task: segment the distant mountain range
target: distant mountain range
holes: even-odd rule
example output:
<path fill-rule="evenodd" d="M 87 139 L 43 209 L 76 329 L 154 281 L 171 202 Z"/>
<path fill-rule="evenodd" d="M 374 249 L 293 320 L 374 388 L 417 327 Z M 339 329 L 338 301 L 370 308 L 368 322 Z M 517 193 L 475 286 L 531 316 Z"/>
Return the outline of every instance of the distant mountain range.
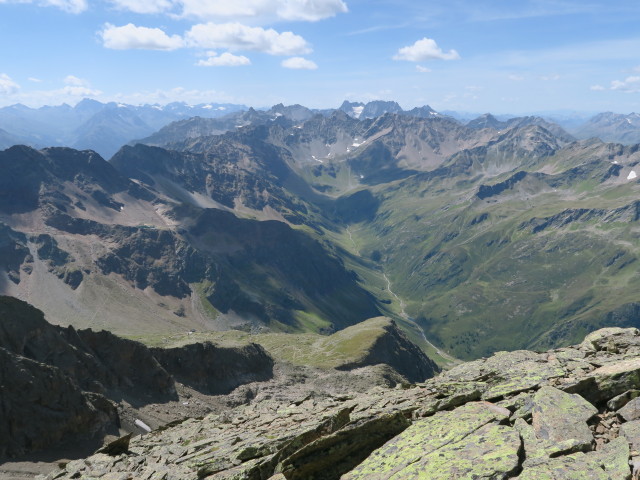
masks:
<path fill-rule="evenodd" d="M 640 114 L 634 113 L 626 115 L 607 112 L 596 115 L 587 122 L 575 129 L 573 132 L 576 137 L 581 139 L 595 137 L 599 138 L 603 141 L 620 143 L 627 145 L 640 143 Z"/>
<path fill-rule="evenodd" d="M 640 143 L 640 114 L 623 115 L 605 112 L 588 119 L 576 114 L 554 114 L 520 117 L 436 111 L 427 105 L 404 111 L 397 102 L 390 101 L 352 102 L 346 101 L 336 109 L 310 109 L 301 105 L 286 106 L 279 104 L 267 109 L 258 110 L 235 104 L 209 104 L 189 105 L 181 103 L 136 106 L 112 102 L 107 104 L 85 98 L 74 107 L 65 104 L 58 106 L 46 106 L 35 109 L 18 104 L 0 109 L 0 150 L 20 143 L 37 148 L 60 146 L 93 150 L 108 159 L 123 145 L 141 142 L 154 145 L 168 144 L 170 136 L 177 142 L 189 138 L 220 134 L 250 125 L 262 125 L 276 120 L 287 126 L 305 122 L 315 115 L 329 116 L 338 110 L 357 120 L 375 119 L 389 113 L 420 118 L 445 117 L 475 129 L 485 128 L 504 129 L 517 123 L 538 123 L 560 134 L 569 134 L 578 139 L 595 137 L 605 141 L 627 144 Z"/>
<path fill-rule="evenodd" d="M 225 104 L 203 104 L 191 106 L 184 103 L 171 103 L 163 106 L 157 105 L 135 106 L 112 102 L 105 104 L 94 100 L 84 99 L 73 107 L 66 104 L 55 106 L 46 106 L 35 109 L 19 104 L 0 108 L 0 148 L 7 148 L 15 144 L 21 143 L 39 148 L 53 146 L 64 146 L 82 149 L 92 149 L 109 159 L 121 146 L 134 138 L 147 136 L 170 122 L 195 116 L 208 117 L 217 117 L 239 110 L 246 110 L 245 106 Z"/>
<path fill-rule="evenodd" d="M 578 141 L 559 126 L 536 116 L 502 120 L 486 115 L 466 124 L 423 108 L 424 115 L 387 112 L 369 119 L 350 108 L 317 113 L 303 107 L 277 105 L 268 111 L 248 110 L 217 118 L 194 118 L 177 121 L 133 145 L 124 146 L 107 162 L 94 152 L 62 148 L 35 149 L 18 145 L 0 153 L 0 263 L 0 292 L 30 301 L 56 322 L 75 322 L 82 326 L 103 326 L 131 336 L 154 330 L 242 328 L 249 331 L 332 332 L 379 314 L 393 316 L 438 361 L 437 350 L 462 358 L 484 356 L 498 349 L 541 348 L 573 342 L 590 329 L 610 325 L 639 326 L 636 293 L 640 282 L 634 273 L 640 253 L 635 237 L 639 218 L 638 148 L 593 140 Z M 421 338 L 417 323 L 439 350 Z"/>

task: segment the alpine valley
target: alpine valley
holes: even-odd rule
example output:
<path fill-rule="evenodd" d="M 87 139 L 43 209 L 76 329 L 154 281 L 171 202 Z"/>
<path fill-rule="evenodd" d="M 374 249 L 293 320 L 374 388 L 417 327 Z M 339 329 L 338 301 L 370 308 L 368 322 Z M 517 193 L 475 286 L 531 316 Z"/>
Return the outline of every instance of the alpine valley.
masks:
<path fill-rule="evenodd" d="M 530 116 L 500 119 L 488 114 L 464 122 L 426 106 L 405 111 L 396 102 L 344 103 L 339 109 L 311 110 L 299 105 L 257 110 L 231 105 L 172 106 L 159 108 L 106 105 L 86 100 L 75 106 L 32 110 L 16 106 L 0 110 L 0 163 L 0 294 L 1 384 L 16 370 L 33 379 L 61 377 L 47 409 L 74 415 L 42 430 L 11 423 L 0 441 L 0 455 L 14 455 L 52 446 L 89 423 L 104 434 L 142 418 L 153 428 L 185 415 L 198 416 L 248 404 L 260 393 L 298 407 L 322 390 L 334 395 L 423 381 L 444 369 L 505 350 L 549 350 L 577 344 L 590 332 L 605 327 L 640 327 L 638 258 L 640 253 L 640 126 L 635 115 L 602 114 L 567 130 L 547 117 Z M 481 408 L 472 400 L 504 398 L 457 385 L 438 398 L 456 399 L 429 412 L 375 413 L 382 432 L 358 459 L 325 477 L 286 473 L 298 459 L 279 453 L 285 478 L 337 478 L 359 464 L 369 453 L 408 428 L 410 415 L 426 416 L 440 410 Z M 583 387 L 556 389 L 547 371 L 539 400 L 585 391 Z M 302 444 L 342 429 L 343 412 L 330 410 L 335 417 Z M 507 409 L 492 409 L 489 425 L 498 430 Z M 195 466 L 199 478 L 233 467 Z M 512 478 L 523 469 L 517 463 L 495 478 Z M 270 478 L 273 464 L 268 472 L 218 478 Z M 214 375 L 203 366 L 209 357 L 222 366 Z M 265 452 L 247 451 L 244 461 L 264 457 Z M 141 371 L 133 371 L 121 358 L 139 363 Z M 350 477 L 367 478 L 365 464 Z M 637 332 L 621 331 L 637 344 Z M 15 317 L 22 328 L 7 327 Z M 472 381 L 486 382 L 480 373 Z"/>

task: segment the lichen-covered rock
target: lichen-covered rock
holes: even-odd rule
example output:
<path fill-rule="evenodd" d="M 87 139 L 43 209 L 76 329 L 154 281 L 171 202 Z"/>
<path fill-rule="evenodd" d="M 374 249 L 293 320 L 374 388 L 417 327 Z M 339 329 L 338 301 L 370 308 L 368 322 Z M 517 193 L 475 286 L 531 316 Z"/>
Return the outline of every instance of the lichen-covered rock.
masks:
<path fill-rule="evenodd" d="M 620 435 L 625 438 L 628 442 L 631 450 L 640 451 L 640 420 L 636 420 L 622 424 L 620 431 Z"/>
<path fill-rule="evenodd" d="M 521 446 L 521 440 L 517 432 L 512 428 L 491 423 L 484 426 L 459 441 L 445 445 L 437 450 L 431 452 L 416 462 L 409 465 L 389 477 L 378 477 L 374 472 L 369 478 L 389 478 L 398 480 L 413 479 L 447 480 L 452 479 L 487 479 L 508 478 L 519 471 L 519 453 Z"/>
<path fill-rule="evenodd" d="M 564 376 L 566 372 L 559 361 L 551 362 L 547 361 L 546 355 L 542 355 L 527 351 L 516 351 L 512 352 L 498 352 L 490 358 L 466 363 L 458 366 L 447 372 L 446 377 L 460 381 L 487 381 L 488 387 L 482 396 L 483 399 L 491 401 L 536 388 L 551 378 Z"/>
<path fill-rule="evenodd" d="M 598 330 L 586 336 L 584 340 L 580 345 L 580 348 L 589 351 L 606 351 L 612 353 L 618 353 L 632 345 L 636 346 L 640 345 L 639 335 L 640 331 L 635 328 L 628 328 L 611 327 Z"/>
<path fill-rule="evenodd" d="M 342 478 L 346 480 L 396 478 L 410 478 L 403 476 L 403 472 L 416 462 L 425 463 L 432 453 L 441 454 L 440 450 L 448 445 L 460 442 L 489 423 L 498 423 L 508 418 L 508 413 L 501 408 L 487 402 L 471 402 L 453 411 L 440 412 L 431 417 L 416 422 L 401 434 L 377 450 L 359 466 Z M 520 448 L 519 438 L 514 452 Z"/>
<path fill-rule="evenodd" d="M 593 436 L 587 425 L 587 421 L 599 412 L 595 407 L 579 396 L 565 393 L 551 386 L 542 386 L 533 397 L 532 422 L 533 428 L 538 439 L 569 443 L 573 444 L 576 451 L 590 451 L 593 440 Z"/>
<path fill-rule="evenodd" d="M 526 467 L 518 477 L 519 480 L 612 480 L 612 476 L 606 472 L 596 457 L 582 453 L 574 453 L 576 454 L 549 459 L 545 462 L 530 467 Z"/>
<path fill-rule="evenodd" d="M 637 397 L 629 401 L 625 406 L 624 406 L 618 410 L 618 414 L 626 421 L 631 421 L 640 419 L 640 397 Z"/>
<path fill-rule="evenodd" d="M 48 479 L 92 478 L 93 473 L 126 474 L 133 478 L 227 479 L 330 480 L 444 479 L 595 480 L 631 480 L 631 463 L 640 476 L 640 420 L 623 421 L 626 417 L 615 412 L 621 409 L 633 410 L 640 385 L 640 333 L 634 329 L 616 329 L 592 334 L 584 344 L 541 353 L 520 351 L 500 354 L 455 367 L 437 377 L 405 389 L 372 388 L 368 393 L 316 398 L 311 396 L 297 403 L 283 402 L 283 398 L 257 397 L 252 404 L 198 420 L 188 420 L 179 425 L 132 440 L 129 454 L 112 457 L 97 454 L 79 463 L 73 461 L 64 470 L 50 473 Z"/>
<path fill-rule="evenodd" d="M 629 460 L 630 450 L 627 442 L 623 437 L 619 437 L 606 444 L 602 449 L 595 453 L 599 460 L 601 465 L 610 476 L 611 480 L 627 480 L 631 478 L 631 472 L 629 464 Z"/>
<path fill-rule="evenodd" d="M 634 390 L 628 390 L 622 394 L 618 395 L 611 399 L 607 403 L 607 408 L 610 410 L 618 410 L 624 407 L 627 403 L 640 395 L 640 390 Z"/>

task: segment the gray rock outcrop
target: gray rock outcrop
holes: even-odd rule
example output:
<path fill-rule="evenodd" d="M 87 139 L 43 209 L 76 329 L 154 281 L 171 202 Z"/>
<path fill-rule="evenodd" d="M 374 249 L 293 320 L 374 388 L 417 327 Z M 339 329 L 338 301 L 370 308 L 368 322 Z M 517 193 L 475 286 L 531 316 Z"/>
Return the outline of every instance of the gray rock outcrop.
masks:
<path fill-rule="evenodd" d="M 374 388 L 366 394 L 307 399 L 289 405 L 267 399 L 199 420 L 188 420 L 169 429 L 132 440 L 129 453 L 111 457 L 100 454 L 68 464 L 65 469 L 54 472 L 46 478 L 89 478 L 92 469 L 125 478 L 238 479 L 430 479 L 470 478 L 481 479 L 628 479 L 640 473 L 640 420 L 626 421 L 620 410 L 632 401 L 640 383 L 640 331 L 633 329 L 609 329 L 589 335 L 583 344 L 541 353 L 520 351 L 498 353 L 492 357 L 462 364 L 434 378 L 406 389 Z"/>

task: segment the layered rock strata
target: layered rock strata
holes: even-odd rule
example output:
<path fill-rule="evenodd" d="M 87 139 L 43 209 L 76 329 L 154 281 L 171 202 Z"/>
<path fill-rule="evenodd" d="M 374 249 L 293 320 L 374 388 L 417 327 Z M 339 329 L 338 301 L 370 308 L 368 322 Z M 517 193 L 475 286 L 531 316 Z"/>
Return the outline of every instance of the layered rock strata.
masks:
<path fill-rule="evenodd" d="M 72 462 L 49 475 L 47 479 L 95 478 L 234 479 L 444 479 L 461 478 L 486 479 L 628 479 L 640 473 L 640 426 L 636 406 L 640 385 L 640 330 L 611 328 L 591 333 L 580 345 L 538 353 L 526 351 L 500 352 L 491 357 L 463 364 L 426 382 L 403 389 L 375 388 L 366 394 L 310 398 L 288 404 L 267 400 L 201 419 L 190 419 L 167 429 L 133 439 L 127 452 L 114 456 L 99 454 Z"/>

